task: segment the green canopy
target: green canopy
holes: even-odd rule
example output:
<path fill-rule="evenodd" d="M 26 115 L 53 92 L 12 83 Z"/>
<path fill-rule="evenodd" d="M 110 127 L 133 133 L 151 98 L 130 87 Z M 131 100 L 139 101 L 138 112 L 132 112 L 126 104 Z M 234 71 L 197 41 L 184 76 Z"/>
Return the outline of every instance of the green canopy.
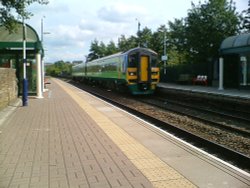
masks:
<path fill-rule="evenodd" d="M 235 36 L 232 36 L 227 38 L 221 43 L 220 50 L 221 55 L 230 54 L 240 54 L 248 52 L 250 52 L 250 33 L 246 34 L 243 34 Z"/>
<path fill-rule="evenodd" d="M 13 32 L 9 32 L 2 24 L 0 27 L 0 67 L 11 68 L 16 68 L 16 74 L 18 81 L 18 94 L 22 93 L 22 89 L 23 69 L 23 30 L 23 24 L 19 22 L 16 28 Z M 37 54 L 41 55 L 40 57 L 41 59 L 44 53 L 43 49 L 42 44 L 36 31 L 30 26 L 26 24 L 26 63 L 27 61 L 26 68 L 26 74 L 29 83 L 28 86 L 29 93 L 35 93 L 37 86 L 36 79 L 37 81 L 37 75 L 40 75 L 40 73 L 37 74 L 37 64 L 40 64 L 41 60 L 37 61 Z"/>
<path fill-rule="evenodd" d="M 21 50 L 20 48 L 24 47 L 23 46 L 23 26 L 20 22 L 19 24 L 18 22 L 17 29 L 11 33 L 3 26 L 0 26 L 0 50 Z M 26 24 L 26 46 L 28 51 L 32 50 L 36 52 L 40 50 L 44 51 L 43 50 L 42 47 L 41 42 L 39 39 L 39 37 L 35 30 L 30 26 Z"/>

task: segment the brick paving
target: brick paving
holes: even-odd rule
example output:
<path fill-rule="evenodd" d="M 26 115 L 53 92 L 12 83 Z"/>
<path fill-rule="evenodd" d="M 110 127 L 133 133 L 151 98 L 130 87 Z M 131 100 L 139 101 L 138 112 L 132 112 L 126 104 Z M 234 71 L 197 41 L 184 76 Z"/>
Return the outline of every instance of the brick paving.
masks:
<path fill-rule="evenodd" d="M 152 185 L 121 151 L 89 116 L 79 107 L 77 103 L 56 84 L 54 82 L 49 86 L 50 90 L 44 99 L 30 99 L 28 107 L 19 107 L 4 124 L 0 126 L 0 188 L 25 188 L 29 187 L 40 188 L 75 187 L 80 188 L 97 187 L 104 188 L 109 187 L 120 188 L 135 187 L 133 188 L 148 187 L 152 187 Z"/>

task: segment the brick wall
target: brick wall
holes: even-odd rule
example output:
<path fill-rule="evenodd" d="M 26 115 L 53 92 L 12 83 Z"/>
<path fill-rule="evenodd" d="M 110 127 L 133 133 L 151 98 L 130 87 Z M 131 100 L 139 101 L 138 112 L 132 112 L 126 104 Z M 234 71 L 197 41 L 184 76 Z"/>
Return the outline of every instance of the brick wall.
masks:
<path fill-rule="evenodd" d="M 17 98 L 17 84 L 16 73 L 15 75 L 16 70 L 15 69 L 5 68 L 0 68 L 0 110 L 7 106 L 10 102 L 15 101 Z"/>

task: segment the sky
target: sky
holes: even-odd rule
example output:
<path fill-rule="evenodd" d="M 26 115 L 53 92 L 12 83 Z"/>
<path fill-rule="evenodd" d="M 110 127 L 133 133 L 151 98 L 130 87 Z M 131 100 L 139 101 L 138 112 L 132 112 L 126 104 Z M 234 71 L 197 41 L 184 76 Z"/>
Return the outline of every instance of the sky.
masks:
<path fill-rule="evenodd" d="M 138 22 L 141 22 L 141 28 L 147 27 L 154 32 L 161 25 L 166 25 L 170 21 L 174 21 L 175 18 L 179 19 L 186 17 L 189 9 L 191 9 L 191 1 L 196 5 L 200 2 L 198 1 L 204 2 L 204 0 L 120 0 L 49 0 L 49 5 L 42 5 L 35 3 L 29 6 L 28 10 L 34 14 L 26 23 L 32 26 L 41 38 L 41 26 L 43 22 L 43 43 L 45 51 L 45 55 L 44 59 L 45 63 L 53 63 L 60 60 L 67 61 L 84 61 L 89 52 L 90 46 L 92 41 L 96 40 L 104 42 L 106 44 L 113 40 L 116 44 L 120 35 L 125 35 L 127 38 L 136 34 L 138 27 Z M 247 9 L 247 0 L 234 0 L 238 12 Z"/>

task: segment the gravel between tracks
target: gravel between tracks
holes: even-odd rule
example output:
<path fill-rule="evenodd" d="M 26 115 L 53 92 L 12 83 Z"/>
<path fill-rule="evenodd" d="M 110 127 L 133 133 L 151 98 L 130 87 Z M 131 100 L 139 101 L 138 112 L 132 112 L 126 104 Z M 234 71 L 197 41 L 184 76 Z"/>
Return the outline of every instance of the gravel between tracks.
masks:
<path fill-rule="evenodd" d="M 124 104 L 129 107 L 137 110 L 143 113 L 151 116 L 167 123 L 188 131 L 194 134 L 229 148 L 250 157 L 250 139 L 245 137 L 228 132 L 211 126 L 190 118 L 186 116 L 176 114 L 151 105 L 148 105 L 137 100 L 137 97 L 133 97 L 114 92 L 112 92 L 94 87 L 90 87 L 82 84 L 79 86 L 82 88 L 93 90 L 96 92 L 101 93 L 105 96 L 120 103 Z M 153 97 L 155 96 L 150 96 Z"/>
<path fill-rule="evenodd" d="M 180 128 L 187 130 L 192 133 L 199 136 L 207 139 L 234 150 L 244 154 L 248 156 L 250 156 L 250 139 L 221 130 L 192 119 L 186 116 L 179 115 L 171 112 L 166 111 L 156 107 L 150 106 L 146 104 L 139 102 L 135 100 L 126 98 L 122 98 L 122 99 L 118 97 L 119 98 L 116 99 L 130 107 L 146 114 L 152 116 L 165 122 Z"/>

